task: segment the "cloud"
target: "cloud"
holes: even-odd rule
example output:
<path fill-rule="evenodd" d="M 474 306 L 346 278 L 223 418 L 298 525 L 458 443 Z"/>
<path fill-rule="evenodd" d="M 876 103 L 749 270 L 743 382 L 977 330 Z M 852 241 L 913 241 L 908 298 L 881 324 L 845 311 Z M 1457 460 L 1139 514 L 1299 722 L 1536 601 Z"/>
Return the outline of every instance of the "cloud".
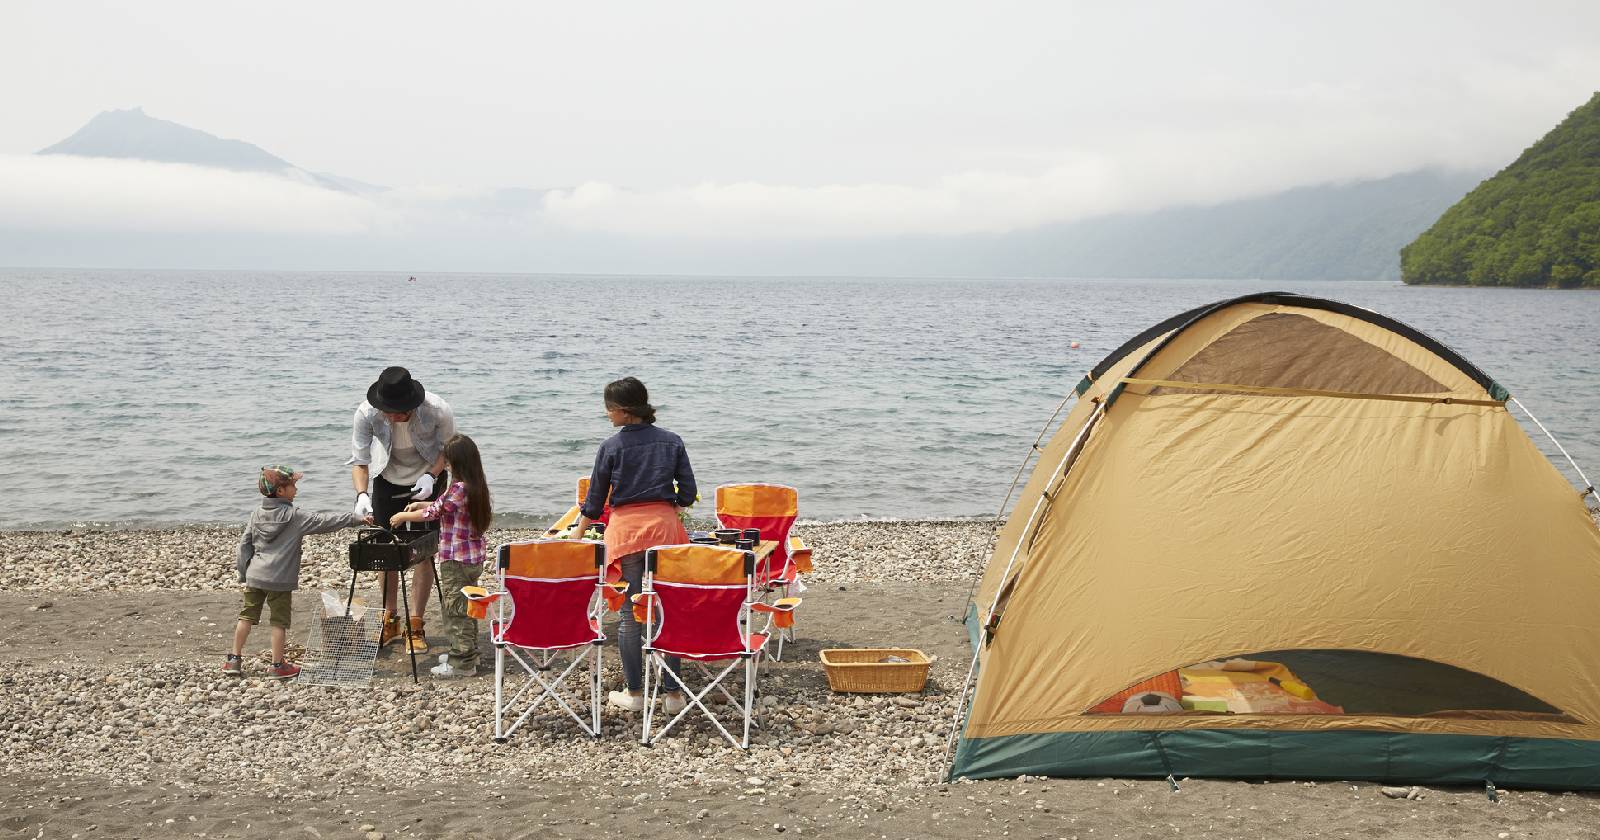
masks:
<path fill-rule="evenodd" d="M 321 188 L 292 178 L 272 174 L 239 172 L 179 164 L 55 155 L 0 155 L 0 227 L 13 230 L 190 233 L 234 232 L 345 235 L 368 232 L 381 223 L 382 209 L 363 197 Z"/>

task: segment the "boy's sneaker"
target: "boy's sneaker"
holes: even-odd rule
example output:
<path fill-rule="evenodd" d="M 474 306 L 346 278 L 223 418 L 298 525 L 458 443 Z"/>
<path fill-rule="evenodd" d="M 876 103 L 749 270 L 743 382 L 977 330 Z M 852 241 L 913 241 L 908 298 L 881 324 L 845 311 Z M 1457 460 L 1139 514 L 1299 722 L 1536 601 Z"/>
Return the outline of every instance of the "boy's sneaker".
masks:
<path fill-rule="evenodd" d="M 662 709 L 665 714 L 670 715 L 675 715 L 682 711 L 686 705 L 686 699 L 681 692 L 675 692 L 673 693 L 664 693 L 662 697 Z"/>
<path fill-rule="evenodd" d="M 270 679 L 282 681 L 292 679 L 300 673 L 301 669 L 296 665 L 284 662 L 280 662 L 273 665 L 269 670 L 267 676 Z"/>
<path fill-rule="evenodd" d="M 626 691 L 610 691 L 608 697 L 608 701 L 610 705 L 624 710 L 638 712 L 644 709 L 645 702 L 643 695 L 634 695 Z"/>
<path fill-rule="evenodd" d="M 449 660 L 448 654 L 441 654 L 439 658 L 439 664 L 428 671 L 437 679 L 446 679 L 476 676 L 476 668 L 459 668 L 453 665 Z"/>
<path fill-rule="evenodd" d="M 228 654 L 222 668 L 222 672 L 224 676 L 238 677 L 242 677 L 242 657 L 238 655 Z"/>

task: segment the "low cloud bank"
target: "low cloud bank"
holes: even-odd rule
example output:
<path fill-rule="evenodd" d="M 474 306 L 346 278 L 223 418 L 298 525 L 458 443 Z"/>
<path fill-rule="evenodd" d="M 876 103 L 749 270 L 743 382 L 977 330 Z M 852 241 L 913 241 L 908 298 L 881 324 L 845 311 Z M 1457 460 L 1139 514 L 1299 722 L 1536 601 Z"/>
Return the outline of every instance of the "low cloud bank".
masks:
<path fill-rule="evenodd" d="M 233 232 L 344 235 L 370 232 L 380 222 L 381 208 L 366 199 L 274 174 L 241 172 L 171 163 L 66 156 L 0 155 L 0 228 L 28 231 L 79 231 L 185 233 Z"/>

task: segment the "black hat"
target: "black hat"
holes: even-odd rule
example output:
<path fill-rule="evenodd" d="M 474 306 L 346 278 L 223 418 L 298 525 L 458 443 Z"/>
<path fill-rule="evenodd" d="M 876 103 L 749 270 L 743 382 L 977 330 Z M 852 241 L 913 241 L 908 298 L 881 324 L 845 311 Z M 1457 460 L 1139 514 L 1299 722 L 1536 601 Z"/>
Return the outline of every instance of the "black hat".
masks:
<path fill-rule="evenodd" d="M 369 388 L 367 394 L 367 402 L 380 411 L 387 412 L 403 413 L 412 411 L 424 401 L 425 390 L 421 383 L 414 381 L 406 368 L 393 366 L 385 369 L 377 380 Z"/>

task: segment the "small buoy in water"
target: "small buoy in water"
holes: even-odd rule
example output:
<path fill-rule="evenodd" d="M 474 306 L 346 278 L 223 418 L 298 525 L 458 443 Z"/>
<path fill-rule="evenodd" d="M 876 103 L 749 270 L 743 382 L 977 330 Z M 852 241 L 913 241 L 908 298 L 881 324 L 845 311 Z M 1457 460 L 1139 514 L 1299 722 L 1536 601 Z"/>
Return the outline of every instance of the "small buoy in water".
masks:
<path fill-rule="evenodd" d="M 1079 349 L 1081 344 L 1077 341 L 1073 341 L 1069 343 L 1071 349 Z"/>

